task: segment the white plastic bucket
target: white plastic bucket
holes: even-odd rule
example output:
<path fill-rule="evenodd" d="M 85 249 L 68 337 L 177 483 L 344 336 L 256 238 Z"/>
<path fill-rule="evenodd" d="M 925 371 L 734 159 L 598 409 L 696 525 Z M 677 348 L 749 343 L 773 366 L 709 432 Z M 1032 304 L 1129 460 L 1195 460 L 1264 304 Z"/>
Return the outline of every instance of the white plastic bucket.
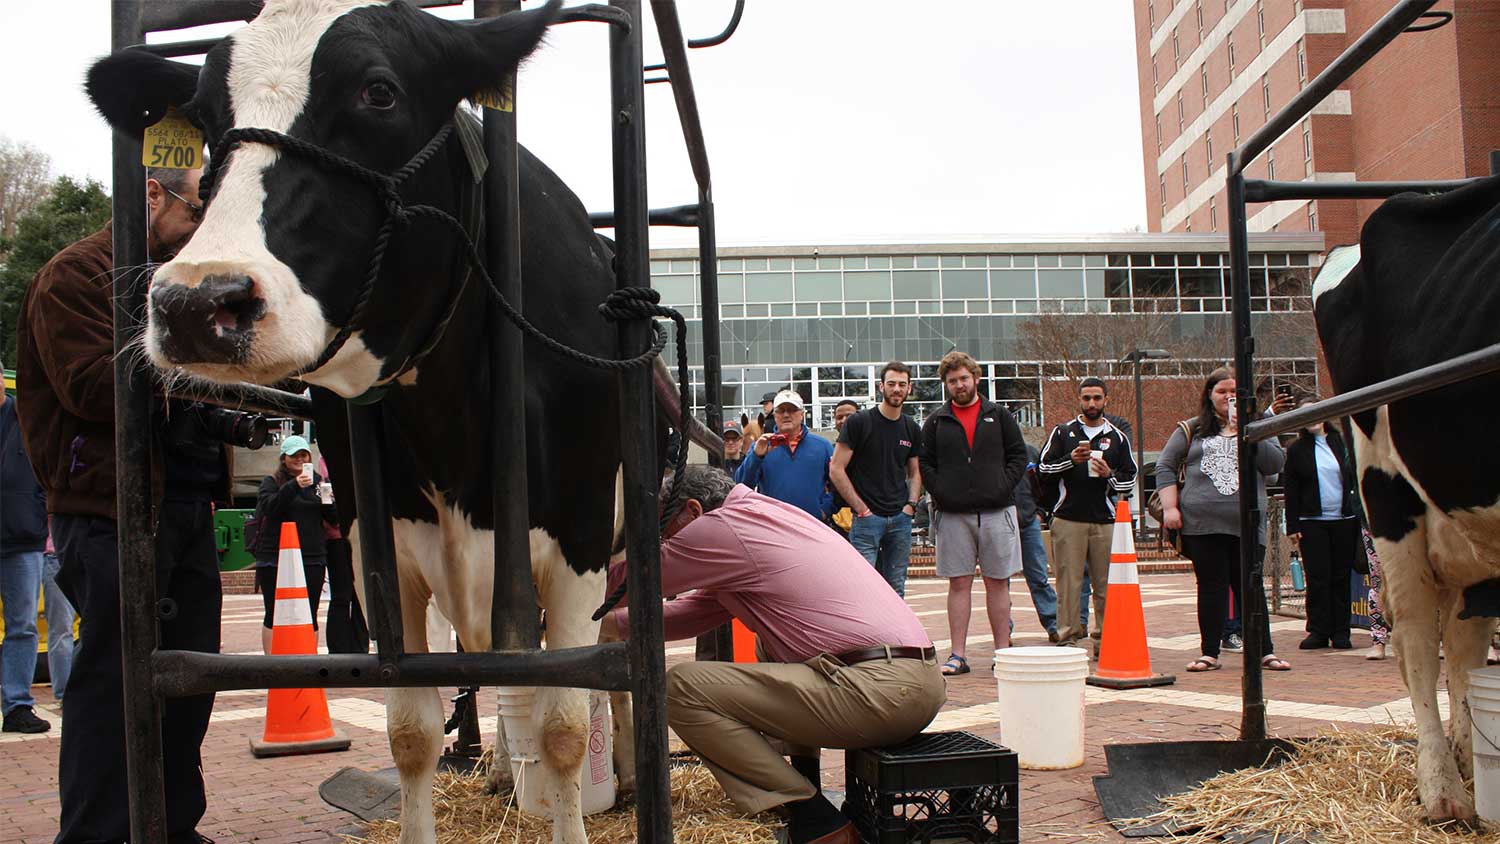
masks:
<path fill-rule="evenodd" d="M 1468 699 L 1472 722 L 1472 739 L 1476 811 L 1481 818 L 1490 821 L 1500 821 L 1500 666 L 1470 671 Z"/>
<path fill-rule="evenodd" d="M 995 650 L 998 703 L 1002 742 L 1017 754 L 1019 767 L 1032 770 L 1058 770 L 1078 767 L 1084 763 L 1084 715 L 1085 681 L 1089 668 L 1087 651 L 1078 648 L 1046 646 L 1008 648 Z"/>
<path fill-rule="evenodd" d="M 501 687 L 499 691 L 500 713 L 504 726 L 517 802 L 524 812 L 545 815 L 538 786 L 537 766 L 540 760 L 540 740 L 535 709 L 535 687 Z M 610 710 L 607 693 L 596 691 L 589 694 L 588 745 L 581 778 L 581 803 L 583 814 L 588 815 L 608 810 L 614 806 L 616 797 L 612 756 L 613 747 Z"/>

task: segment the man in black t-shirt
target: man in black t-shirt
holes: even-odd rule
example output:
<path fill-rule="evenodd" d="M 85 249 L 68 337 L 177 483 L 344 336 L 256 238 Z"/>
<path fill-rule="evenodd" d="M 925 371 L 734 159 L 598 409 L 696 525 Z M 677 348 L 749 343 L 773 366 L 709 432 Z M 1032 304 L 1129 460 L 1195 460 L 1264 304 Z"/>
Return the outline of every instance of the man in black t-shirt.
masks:
<path fill-rule="evenodd" d="M 879 572 L 899 595 L 904 595 L 911 540 L 912 520 L 922 488 L 917 459 L 922 430 L 912 418 L 902 413 L 902 406 L 910 388 L 910 368 L 895 360 L 882 369 L 880 387 L 882 398 L 878 406 L 852 415 L 843 426 L 828 473 L 837 493 L 847 502 L 854 516 L 849 533 L 849 541 Z"/>

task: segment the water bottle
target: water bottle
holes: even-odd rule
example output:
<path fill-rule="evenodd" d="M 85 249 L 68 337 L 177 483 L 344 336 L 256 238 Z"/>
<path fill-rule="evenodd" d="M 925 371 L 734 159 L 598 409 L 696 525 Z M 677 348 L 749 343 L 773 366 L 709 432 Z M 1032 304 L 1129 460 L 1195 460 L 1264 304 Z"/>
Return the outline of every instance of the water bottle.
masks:
<path fill-rule="evenodd" d="M 1298 552 L 1294 551 L 1291 553 L 1289 566 L 1292 582 L 1293 589 L 1296 591 L 1305 591 L 1306 586 L 1303 566 Z"/>

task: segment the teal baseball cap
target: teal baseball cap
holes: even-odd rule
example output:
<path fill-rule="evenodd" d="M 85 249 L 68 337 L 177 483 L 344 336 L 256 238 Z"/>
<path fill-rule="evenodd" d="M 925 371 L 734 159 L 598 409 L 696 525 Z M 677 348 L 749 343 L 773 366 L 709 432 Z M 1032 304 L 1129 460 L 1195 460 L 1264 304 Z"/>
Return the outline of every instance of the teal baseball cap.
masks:
<path fill-rule="evenodd" d="M 300 451 L 306 451 L 311 453 L 311 449 L 310 445 L 306 439 L 300 436 L 294 435 L 286 437 L 281 441 L 280 452 L 283 456 L 290 456 L 295 454 Z"/>

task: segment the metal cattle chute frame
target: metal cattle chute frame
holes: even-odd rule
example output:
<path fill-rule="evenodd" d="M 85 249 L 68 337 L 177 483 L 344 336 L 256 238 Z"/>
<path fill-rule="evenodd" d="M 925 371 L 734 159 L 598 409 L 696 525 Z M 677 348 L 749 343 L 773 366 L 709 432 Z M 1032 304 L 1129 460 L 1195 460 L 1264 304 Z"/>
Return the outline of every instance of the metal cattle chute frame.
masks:
<path fill-rule="evenodd" d="M 1500 371 L 1500 343 L 1265 419 L 1255 420 L 1254 355 L 1249 278 L 1247 204 L 1289 199 L 1381 199 L 1405 192 L 1441 193 L 1463 187 L 1477 179 L 1395 182 L 1288 182 L 1245 178 L 1246 167 L 1401 33 L 1433 30 L 1452 20 L 1451 13 L 1430 11 L 1438 0 L 1401 0 L 1243 144 L 1227 154 L 1227 177 L 1234 364 L 1237 374 L 1238 464 L 1241 490 L 1254 489 L 1257 475 L 1254 465 L 1254 444 L 1313 423 L 1347 416 L 1474 377 Z M 1102 804 L 1114 802 L 1105 796 L 1105 788 L 1134 792 L 1103 808 L 1110 818 L 1143 817 L 1156 811 L 1156 797 L 1190 788 L 1219 770 L 1261 765 L 1285 749 L 1286 743 L 1268 738 L 1261 662 L 1264 644 L 1257 634 L 1265 608 L 1251 588 L 1262 576 L 1262 559 L 1255 554 L 1255 543 L 1241 542 L 1241 597 L 1245 625 L 1241 721 L 1239 742 L 1170 742 L 1107 746 L 1111 776 L 1095 778 Z M 1239 536 L 1253 535 L 1261 515 L 1254 495 L 1239 495 Z M 1146 827 L 1126 834 L 1162 834 L 1160 827 Z M 1491 153 L 1491 171 L 1500 170 L 1500 156 Z"/>
<path fill-rule="evenodd" d="M 391 521 L 383 489 L 379 406 L 347 404 L 370 626 L 378 646 L 376 655 L 252 656 L 157 650 L 157 614 L 173 612 L 148 598 L 156 592 L 151 523 L 150 443 L 152 375 L 142 356 L 124 353 L 144 325 L 147 277 L 117 270 L 114 290 L 117 493 L 126 738 L 131 841 L 164 844 L 167 838 L 159 703 L 163 698 L 234 689 L 502 685 L 542 685 L 632 692 L 635 706 L 637 841 L 661 844 L 672 840 L 665 714 L 665 661 L 661 612 L 657 456 L 653 437 L 629 438 L 622 453 L 631 635 L 628 642 L 542 652 L 529 561 L 526 461 L 512 458 L 526 449 L 522 391 L 493 391 L 496 556 L 497 564 L 492 607 L 492 652 L 447 654 L 403 654 Z M 596 226 L 615 226 L 617 287 L 649 287 L 648 225 L 697 225 L 700 233 L 708 425 L 720 431 L 718 327 L 715 238 L 707 156 L 686 57 L 686 47 L 714 47 L 734 33 L 744 6 L 738 0 L 730 25 L 716 37 L 684 43 L 674 0 L 650 0 L 666 61 L 643 69 L 641 0 L 565 8 L 559 22 L 594 21 L 609 24 L 614 213 L 593 216 Z M 500 290 L 518 311 L 521 306 L 515 106 L 507 112 L 484 108 L 486 260 Z M 146 45 L 147 34 L 250 19 L 260 12 L 261 0 L 112 0 L 112 50 L 141 49 L 170 57 L 205 53 L 218 38 Z M 644 82 L 670 82 L 699 191 L 697 204 L 649 211 L 646 192 Z M 113 146 L 113 237 L 117 268 L 146 264 L 144 184 L 140 138 L 115 132 Z M 312 402 L 285 391 L 242 385 L 202 395 L 187 387 L 173 395 L 309 419 Z M 519 383 L 526 373 L 521 333 L 491 302 L 489 355 L 499 378 Z M 656 401 L 649 367 L 622 373 L 621 430 L 655 414 Z M 652 329 L 645 320 L 631 320 L 618 326 L 619 357 L 634 357 L 648 346 Z M 475 18 L 488 18 L 520 8 L 520 0 L 475 0 Z M 455 5 L 459 0 L 413 0 L 422 7 Z M 667 73 L 644 81 L 648 71 Z"/>

